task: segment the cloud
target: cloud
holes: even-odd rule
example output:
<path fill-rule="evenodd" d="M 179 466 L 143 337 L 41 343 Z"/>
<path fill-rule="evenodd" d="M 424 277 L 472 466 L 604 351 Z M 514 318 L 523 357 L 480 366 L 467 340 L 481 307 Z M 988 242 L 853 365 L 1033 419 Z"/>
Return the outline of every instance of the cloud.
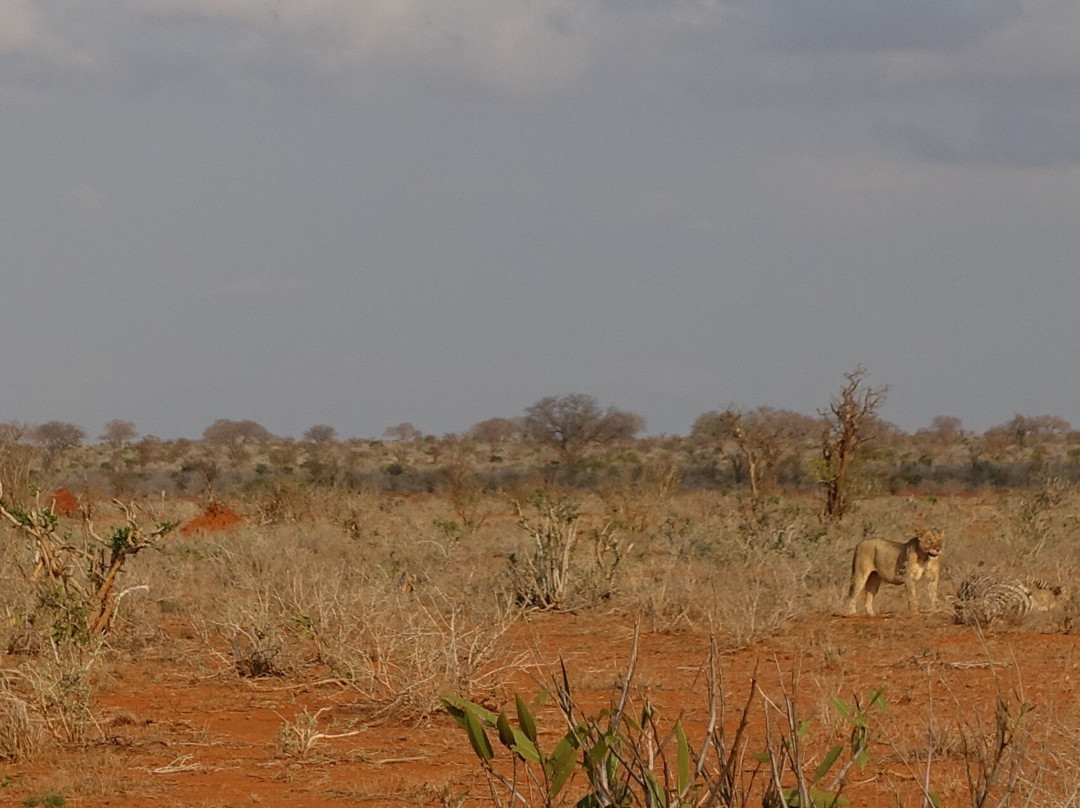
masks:
<path fill-rule="evenodd" d="M 128 0 L 127 7 L 142 18 L 166 24 L 195 20 L 231 26 L 239 54 L 249 60 L 280 58 L 284 49 L 327 74 L 338 74 L 390 65 L 429 74 L 462 73 L 493 87 L 520 90 L 557 83 L 578 70 L 587 58 L 587 36 L 592 4 L 563 0 L 422 0 L 307 0 L 303 2 L 267 2 L 263 0 Z"/>
<path fill-rule="evenodd" d="M 39 14 L 29 0 L 0 0 L 0 54 L 21 53 L 36 50 L 47 42 Z"/>
<path fill-rule="evenodd" d="M 748 32 L 769 47 L 784 51 L 880 52 L 884 51 L 949 49 L 977 42 L 998 26 L 1018 16 L 1022 10 L 1018 0 L 910 0 L 880 3 L 866 0 L 733 0 L 728 4 Z"/>
<path fill-rule="evenodd" d="M 882 136 L 904 145 L 916 156 L 933 162 L 1006 166 L 1021 168 L 1043 168 L 1080 165 L 1080 111 L 1075 100 L 1070 105 L 1056 108 L 1033 108 L 1022 103 L 997 108 L 981 115 L 964 132 L 945 131 L 928 127 L 885 129 Z"/>
<path fill-rule="evenodd" d="M 101 42 L 95 25 L 83 26 L 83 12 L 79 8 L 71 15 L 68 11 L 78 4 L 54 2 L 50 0 L 0 0 L 0 57 L 3 61 L 0 71 L 0 91 L 17 87 L 56 88 L 69 85 L 72 79 L 81 80 L 99 72 L 108 60 L 108 52 L 99 48 Z"/>
<path fill-rule="evenodd" d="M 1024 14 L 1004 25 L 974 48 L 961 52 L 932 54 L 920 59 L 910 55 L 881 66 L 891 91 L 898 97 L 907 96 L 913 103 L 900 103 L 888 111 L 877 131 L 883 141 L 904 147 L 910 154 L 930 162 L 1035 168 L 1080 164 L 1080 51 L 1074 45 L 1080 33 L 1080 7 L 1041 0 L 1026 2 Z M 912 113 L 902 120 L 898 116 L 907 111 Z"/>

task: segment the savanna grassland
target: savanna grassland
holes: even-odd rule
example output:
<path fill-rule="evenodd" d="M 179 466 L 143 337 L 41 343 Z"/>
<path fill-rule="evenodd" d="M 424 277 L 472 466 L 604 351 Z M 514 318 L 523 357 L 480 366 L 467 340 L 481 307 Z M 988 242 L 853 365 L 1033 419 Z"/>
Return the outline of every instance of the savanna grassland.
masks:
<path fill-rule="evenodd" d="M 947 430 L 911 436 L 879 430 L 860 452 L 845 483 L 848 506 L 842 516 L 823 515 L 820 433 L 784 438 L 775 454 L 755 454 L 714 422 L 689 438 L 613 438 L 566 449 L 516 436 L 435 439 L 406 431 L 385 441 L 247 439 L 190 441 L 130 440 L 58 447 L 9 438 L 0 453 L 3 517 L 0 521 L 0 651 L 0 803 L 16 805 L 447 805 L 830 805 L 1069 805 L 1080 787 L 1080 666 L 1076 464 L 1074 433 L 1057 430 L 996 440 Z M 901 587 L 883 587 L 877 618 L 841 616 L 853 546 L 866 536 L 905 540 L 923 526 L 946 531 L 938 608 L 909 616 Z M 955 624 L 950 599 L 963 579 L 975 570 L 1036 576 L 1066 587 L 1052 609 L 985 627 Z"/>

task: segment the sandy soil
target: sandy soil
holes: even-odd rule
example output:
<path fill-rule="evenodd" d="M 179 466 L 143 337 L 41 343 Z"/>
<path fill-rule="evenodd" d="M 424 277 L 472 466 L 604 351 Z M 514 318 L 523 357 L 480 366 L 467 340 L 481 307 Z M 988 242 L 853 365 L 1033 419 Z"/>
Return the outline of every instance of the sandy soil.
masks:
<path fill-rule="evenodd" d="M 381 717 L 353 691 L 334 682 L 304 683 L 281 679 L 241 680 L 225 659 L 179 630 L 164 643 L 152 643 L 126 660 L 108 662 L 95 692 L 95 714 L 106 739 L 81 749 L 54 750 L 34 764 L 0 765 L 0 804 L 18 805 L 50 791 L 64 794 L 69 806 L 116 806 L 155 803 L 167 806 L 381 806 L 452 805 L 465 795 L 465 805 L 491 805 L 484 778 L 461 731 L 446 714 Z M 1076 691 L 1080 670 L 1080 638 L 1012 627 L 982 639 L 969 628 L 953 626 L 944 614 L 916 618 L 896 614 L 875 618 L 818 617 L 794 624 L 784 634 L 721 655 L 731 723 L 757 668 L 761 691 L 775 701 L 795 691 L 801 714 L 815 718 L 805 743 L 813 756 L 847 737 L 848 728 L 830 705 L 832 697 L 851 698 L 885 682 L 887 710 L 874 718 L 870 766 L 853 774 L 845 792 L 855 805 L 876 806 L 919 805 L 917 778 L 925 759 L 928 723 L 933 723 L 933 782 L 947 806 L 967 804 L 961 724 L 977 715 L 992 729 L 997 693 L 1033 706 L 1024 776 L 1031 779 L 1042 764 L 1033 805 L 1054 804 L 1044 793 L 1062 787 L 1079 755 L 1080 715 Z M 526 663 L 491 679 L 499 684 L 479 697 L 490 707 L 512 706 L 514 689 L 533 696 L 560 656 L 565 660 L 577 700 L 589 711 L 605 706 L 626 664 L 634 633 L 633 617 L 590 613 L 537 615 L 513 627 L 504 659 Z M 705 631 L 658 634 L 642 629 L 637 684 L 668 718 L 685 709 L 690 737 L 705 705 L 699 672 L 708 655 L 709 637 Z M 281 728 L 303 712 L 319 713 L 319 731 L 344 737 L 317 739 L 304 755 L 286 753 L 279 739 Z M 751 752 L 761 751 L 764 708 L 759 698 L 752 708 Z M 540 723 L 557 727 L 557 717 L 546 709 Z"/>

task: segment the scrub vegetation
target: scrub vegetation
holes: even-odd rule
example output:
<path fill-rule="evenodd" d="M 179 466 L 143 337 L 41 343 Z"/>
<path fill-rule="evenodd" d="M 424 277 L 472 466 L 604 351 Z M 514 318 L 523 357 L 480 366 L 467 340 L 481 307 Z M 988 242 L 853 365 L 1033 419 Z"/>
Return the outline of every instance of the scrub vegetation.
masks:
<path fill-rule="evenodd" d="M 489 418 L 462 435 L 432 436 L 400 423 L 379 440 L 341 439 L 330 425 L 314 425 L 300 441 L 275 437 L 253 421 L 216 421 L 197 442 L 140 436 L 130 421 L 111 421 L 95 444 L 70 425 L 0 424 L 0 610 L 0 758 L 11 764 L 0 791 L 21 800 L 67 799 L 90 806 L 133 795 L 208 806 L 192 778 L 213 771 L 238 799 L 350 800 L 374 804 L 685 805 L 1064 805 L 1075 799 L 1080 760 L 1080 715 L 1071 682 L 1077 675 L 1077 520 L 1080 435 L 1059 418 L 1021 416 L 978 435 L 948 417 L 910 435 L 879 418 L 886 390 L 867 388 L 860 368 L 819 415 L 730 407 L 701 414 L 688 436 L 644 437 L 641 418 L 580 395 L 542 399 L 520 418 Z M 939 610 L 909 617 L 901 587 L 882 588 L 878 618 L 840 616 L 854 546 L 868 536 L 905 541 L 922 529 L 945 531 Z M 956 620 L 953 603 L 959 584 L 974 574 L 1050 581 L 1056 601 L 990 627 Z M 241 772 L 272 764 L 281 776 L 248 788 L 213 750 L 224 744 Z M 410 784 L 408 766 L 434 767 L 442 760 L 456 764 L 437 787 Z M 397 786 L 376 789 L 348 771 L 398 765 Z M 292 776 L 298 766 L 323 766 L 348 787 Z M 213 721 L 214 710 L 237 716 L 230 730 Z"/>

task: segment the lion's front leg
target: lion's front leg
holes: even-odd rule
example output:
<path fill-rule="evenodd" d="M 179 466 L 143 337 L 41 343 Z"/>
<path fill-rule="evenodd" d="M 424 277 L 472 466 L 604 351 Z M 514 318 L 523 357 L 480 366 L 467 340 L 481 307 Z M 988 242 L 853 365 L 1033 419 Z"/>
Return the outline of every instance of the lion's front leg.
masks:
<path fill-rule="evenodd" d="M 939 575 L 939 566 L 935 557 L 927 566 L 926 575 L 928 582 L 928 592 L 931 612 L 936 610 L 936 603 Z"/>
<path fill-rule="evenodd" d="M 907 596 L 909 611 L 913 616 L 919 614 L 916 586 L 916 580 L 914 576 L 908 575 L 904 582 Z"/>

